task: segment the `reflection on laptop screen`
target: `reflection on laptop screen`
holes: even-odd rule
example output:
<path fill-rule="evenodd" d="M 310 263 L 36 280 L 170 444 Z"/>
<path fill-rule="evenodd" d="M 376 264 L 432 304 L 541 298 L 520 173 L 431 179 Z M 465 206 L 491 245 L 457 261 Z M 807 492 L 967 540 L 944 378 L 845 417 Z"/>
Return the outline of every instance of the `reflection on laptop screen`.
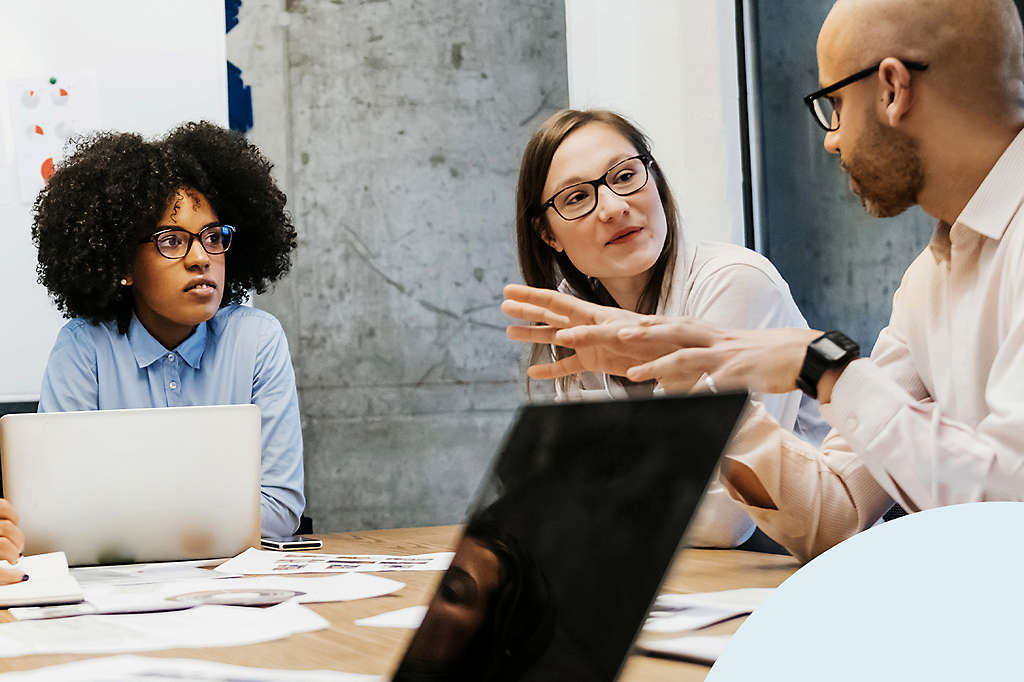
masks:
<path fill-rule="evenodd" d="M 463 539 L 395 675 L 394 680 L 614 680 L 745 403 L 745 394 L 718 395 L 529 406 L 522 409 L 471 510 Z"/>

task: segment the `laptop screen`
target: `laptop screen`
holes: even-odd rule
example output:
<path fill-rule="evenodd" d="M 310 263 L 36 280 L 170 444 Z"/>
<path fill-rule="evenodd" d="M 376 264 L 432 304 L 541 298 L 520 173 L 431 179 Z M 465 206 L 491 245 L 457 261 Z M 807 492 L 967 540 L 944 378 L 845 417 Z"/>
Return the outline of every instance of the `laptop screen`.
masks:
<path fill-rule="evenodd" d="M 393 679 L 398 680 L 614 680 L 644 618 L 745 403 L 746 394 L 710 395 L 526 406 L 521 410 L 470 511 L 464 536 Z"/>

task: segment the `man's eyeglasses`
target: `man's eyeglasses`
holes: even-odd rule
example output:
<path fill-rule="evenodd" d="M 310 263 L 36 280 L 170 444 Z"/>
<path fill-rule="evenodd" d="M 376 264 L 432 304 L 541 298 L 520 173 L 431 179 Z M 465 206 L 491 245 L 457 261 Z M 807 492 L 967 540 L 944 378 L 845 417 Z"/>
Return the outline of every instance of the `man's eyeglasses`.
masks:
<path fill-rule="evenodd" d="M 541 204 L 542 211 L 551 206 L 564 220 L 575 220 L 583 218 L 596 208 L 598 199 L 598 191 L 601 185 L 607 186 L 612 192 L 620 196 L 625 196 L 635 193 L 644 187 L 649 180 L 648 163 L 652 160 L 648 154 L 642 154 L 622 160 L 613 166 L 600 178 L 576 184 L 563 189 Z"/>
<path fill-rule="evenodd" d="M 805 96 L 804 101 L 820 126 L 826 131 L 836 131 L 839 127 L 839 112 L 830 94 L 844 87 L 869 76 L 877 72 L 882 62 L 880 62 L 872 66 L 856 73 L 829 86 Z M 924 71 L 928 68 L 927 64 L 909 61 L 902 62 L 910 70 Z"/>
<path fill-rule="evenodd" d="M 236 227 L 223 224 L 214 224 L 203 228 L 198 234 L 179 228 L 171 228 L 158 231 L 146 239 L 139 240 L 141 245 L 152 241 L 158 252 L 164 257 L 170 259 L 180 259 L 185 257 L 190 251 L 193 241 L 197 241 L 208 254 L 213 255 L 223 254 L 229 250 Z"/>

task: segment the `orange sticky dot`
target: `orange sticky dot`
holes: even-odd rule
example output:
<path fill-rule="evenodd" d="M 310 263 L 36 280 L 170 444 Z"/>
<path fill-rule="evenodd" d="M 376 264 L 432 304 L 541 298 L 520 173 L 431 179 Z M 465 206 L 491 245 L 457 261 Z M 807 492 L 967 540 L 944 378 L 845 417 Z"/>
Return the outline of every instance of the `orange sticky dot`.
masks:
<path fill-rule="evenodd" d="M 63 88 L 60 88 L 59 91 L 60 96 L 68 96 L 68 92 Z"/>
<path fill-rule="evenodd" d="M 44 132 L 42 128 L 38 125 L 36 125 L 34 130 L 36 134 L 40 135 L 44 135 Z"/>
<path fill-rule="evenodd" d="M 48 182 L 54 172 L 54 163 L 52 157 L 47 159 L 42 163 L 41 170 L 41 174 L 45 182 Z"/>

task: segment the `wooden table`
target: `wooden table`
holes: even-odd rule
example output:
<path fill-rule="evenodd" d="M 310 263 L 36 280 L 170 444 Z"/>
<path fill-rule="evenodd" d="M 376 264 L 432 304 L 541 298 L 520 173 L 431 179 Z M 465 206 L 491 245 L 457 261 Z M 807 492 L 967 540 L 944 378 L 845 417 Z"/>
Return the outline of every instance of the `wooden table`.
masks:
<path fill-rule="evenodd" d="M 281 640 L 246 646 L 164 650 L 144 653 L 148 656 L 192 658 L 265 668 L 332 669 L 356 673 L 385 674 L 396 665 L 414 631 L 401 629 L 361 627 L 354 624 L 356 619 L 401 608 L 428 603 L 440 577 L 440 572 L 396 572 L 378 574 L 405 582 L 407 587 L 394 594 L 370 599 L 309 606 L 332 623 L 330 629 L 296 635 Z M 791 557 L 732 550 L 701 550 L 687 549 L 677 558 L 663 589 L 675 592 L 709 591 L 745 587 L 776 587 L 799 567 Z M 460 529 L 455 526 L 352 532 L 318 536 L 325 540 L 324 552 L 362 554 L 414 554 L 450 550 L 458 540 Z M 637 655 L 632 655 L 620 679 L 628 682 L 640 680 L 703 680 L 710 669 L 706 666 Z M 25 670 L 92 657 L 83 655 L 36 655 L 0 660 L 0 671 Z M 701 631 L 701 635 L 733 633 L 743 620 L 737 619 Z M 0 623 L 13 620 L 6 611 L 0 611 Z"/>

